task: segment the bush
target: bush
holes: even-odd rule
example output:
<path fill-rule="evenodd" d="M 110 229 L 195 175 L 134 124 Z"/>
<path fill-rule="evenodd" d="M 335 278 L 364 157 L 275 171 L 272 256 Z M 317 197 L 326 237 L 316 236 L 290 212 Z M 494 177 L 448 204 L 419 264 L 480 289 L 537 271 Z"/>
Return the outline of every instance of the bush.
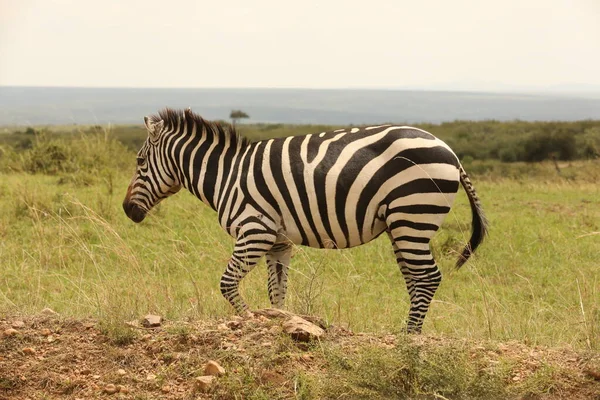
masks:
<path fill-rule="evenodd" d="M 96 175 L 107 170 L 122 170 L 133 167 L 134 159 L 134 154 L 122 144 L 103 133 L 96 134 L 84 134 L 77 137 L 68 137 L 50 138 L 45 135 L 37 135 L 30 148 L 19 151 L 5 151 L 6 155 L 0 158 L 0 169 L 22 171 L 36 174 L 40 173 L 52 175 L 69 175 L 69 179 L 78 179 L 77 174 L 87 174 Z M 89 182 L 89 175 L 84 180 Z"/>
<path fill-rule="evenodd" d="M 577 152 L 576 137 L 569 132 L 559 131 L 551 133 L 538 133 L 533 135 L 526 140 L 524 144 L 524 161 L 542 161 L 547 159 L 556 158 L 560 160 L 572 160 L 576 158 Z"/>
<path fill-rule="evenodd" d="M 514 148 L 502 148 L 498 153 L 499 157 L 502 162 L 515 162 L 519 160 L 519 156 Z"/>

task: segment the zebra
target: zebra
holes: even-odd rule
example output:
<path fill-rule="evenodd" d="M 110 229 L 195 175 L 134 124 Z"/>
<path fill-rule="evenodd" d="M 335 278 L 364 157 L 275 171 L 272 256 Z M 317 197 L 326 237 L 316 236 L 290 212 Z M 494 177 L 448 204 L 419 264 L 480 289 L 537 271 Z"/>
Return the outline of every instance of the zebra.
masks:
<path fill-rule="evenodd" d="M 137 154 L 137 167 L 122 204 L 126 215 L 138 224 L 157 203 L 185 188 L 217 213 L 220 226 L 235 239 L 234 249 L 220 281 L 220 292 L 239 314 L 250 310 L 239 293 L 239 283 L 265 255 L 268 272 L 268 295 L 273 308 L 283 308 L 286 295 L 289 265 L 294 245 L 331 249 L 343 249 L 365 244 L 385 232 L 389 237 L 410 297 L 410 306 L 406 328 L 408 333 L 420 333 L 429 305 L 443 277 L 430 251 L 430 240 L 449 212 L 461 182 L 468 197 L 472 214 L 472 233 L 456 264 L 460 269 L 486 236 L 488 224 L 475 189 L 455 153 L 442 141 L 426 131 L 407 126 L 383 125 L 342 129 L 302 136 L 294 136 L 252 142 L 237 134 L 233 126 L 206 120 L 189 109 L 182 111 L 167 108 L 143 119 L 149 136 Z"/>

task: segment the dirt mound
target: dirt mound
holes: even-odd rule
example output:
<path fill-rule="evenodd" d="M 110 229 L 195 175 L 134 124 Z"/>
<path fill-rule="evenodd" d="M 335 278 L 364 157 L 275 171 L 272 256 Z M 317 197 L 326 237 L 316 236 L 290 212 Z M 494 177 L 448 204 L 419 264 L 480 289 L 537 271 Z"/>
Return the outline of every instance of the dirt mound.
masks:
<path fill-rule="evenodd" d="M 416 393 L 412 384 L 417 378 L 408 361 L 401 366 L 388 364 L 383 357 L 379 366 L 361 356 L 367 348 L 370 358 L 375 354 L 416 354 L 412 360 L 428 360 L 428 354 L 443 354 L 439 349 L 449 349 L 448 354 L 460 354 L 468 365 L 476 365 L 478 374 L 502 375 L 503 382 L 514 389 L 506 393 L 532 395 L 536 398 L 600 398 L 600 383 L 599 379 L 600 357 L 599 353 L 526 346 L 520 343 L 499 343 L 479 342 L 427 336 L 377 335 L 350 332 L 341 328 L 327 327 L 324 335 L 317 339 L 302 342 L 285 333 L 283 326 L 289 315 L 261 314 L 243 318 L 189 323 L 164 321 L 158 328 L 145 328 L 136 322 L 109 327 L 97 321 L 64 319 L 56 315 L 18 316 L 0 319 L 0 399 L 109 398 L 159 398 L 163 399 L 212 398 L 315 398 L 338 397 L 355 398 L 386 397 L 386 392 L 398 395 Z M 207 363 L 212 360 L 224 368 L 206 385 L 201 382 Z M 424 380 L 420 383 L 419 390 L 452 395 L 458 393 L 454 388 L 429 388 Z M 551 373 L 548 386 L 531 388 L 532 382 L 540 381 L 540 371 Z M 390 382 L 389 387 L 377 387 L 382 383 Z M 424 368 L 419 374 L 429 373 Z M 525 390 L 515 390 L 526 385 Z"/>

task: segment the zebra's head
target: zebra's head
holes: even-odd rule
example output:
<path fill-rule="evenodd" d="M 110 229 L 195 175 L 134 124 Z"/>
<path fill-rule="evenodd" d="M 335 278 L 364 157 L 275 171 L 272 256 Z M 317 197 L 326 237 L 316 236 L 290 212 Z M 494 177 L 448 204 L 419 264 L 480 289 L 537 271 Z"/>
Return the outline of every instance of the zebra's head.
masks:
<path fill-rule="evenodd" d="M 182 188 L 171 160 L 168 156 L 167 147 L 169 133 L 165 126 L 165 121 L 159 116 L 144 117 L 144 122 L 148 132 L 148 137 L 142 147 L 137 154 L 137 164 L 136 171 L 128 187 L 123 204 L 123 208 L 127 216 L 133 221 L 137 223 L 141 222 L 152 208 L 162 200 L 176 193 Z"/>

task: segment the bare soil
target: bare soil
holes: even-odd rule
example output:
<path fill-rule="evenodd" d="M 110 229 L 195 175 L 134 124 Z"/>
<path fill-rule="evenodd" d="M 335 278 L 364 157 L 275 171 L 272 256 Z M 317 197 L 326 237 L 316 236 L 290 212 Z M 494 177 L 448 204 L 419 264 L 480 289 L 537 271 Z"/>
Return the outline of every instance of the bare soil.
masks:
<path fill-rule="evenodd" d="M 13 316 L 0 319 L 0 399 L 169 399 L 248 398 L 248 386 L 269 393 L 269 398 L 299 398 L 298 373 L 315 376 L 324 375 L 329 365 L 321 349 L 323 345 L 335 346 L 350 355 L 362 346 L 376 346 L 393 349 L 399 338 L 394 335 L 377 335 L 351 332 L 330 326 L 318 344 L 296 342 L 282 332 L 282 319 L 256 315 L 251 317 L 189 323 L 165 321 L 159 328 L 147 329 L 135 322 L 116 327 L 104 326 L 97 321 L 67 319 L 55 315 Z M 472 360 L 492 368 L 501 358 L 514 360 L 511 383 L 523 381 L 544 364 L 567 371 L 550 392 L 535 398 L 557 399 L 562 398 L 600 399 L 600 355 L 596 352 L 582 352 L 567 348 L 532 347 L 516 342 L 507 343 L 466 341 Z M 225 375 L 216 377 L 210 389 L 202 390 L 196 379 L 204 374 L 204 364 L 213 359 L 225 368 Z M 423 336 L 410 337 L 416 346 L 444 346 L 457 339 Z"/>

